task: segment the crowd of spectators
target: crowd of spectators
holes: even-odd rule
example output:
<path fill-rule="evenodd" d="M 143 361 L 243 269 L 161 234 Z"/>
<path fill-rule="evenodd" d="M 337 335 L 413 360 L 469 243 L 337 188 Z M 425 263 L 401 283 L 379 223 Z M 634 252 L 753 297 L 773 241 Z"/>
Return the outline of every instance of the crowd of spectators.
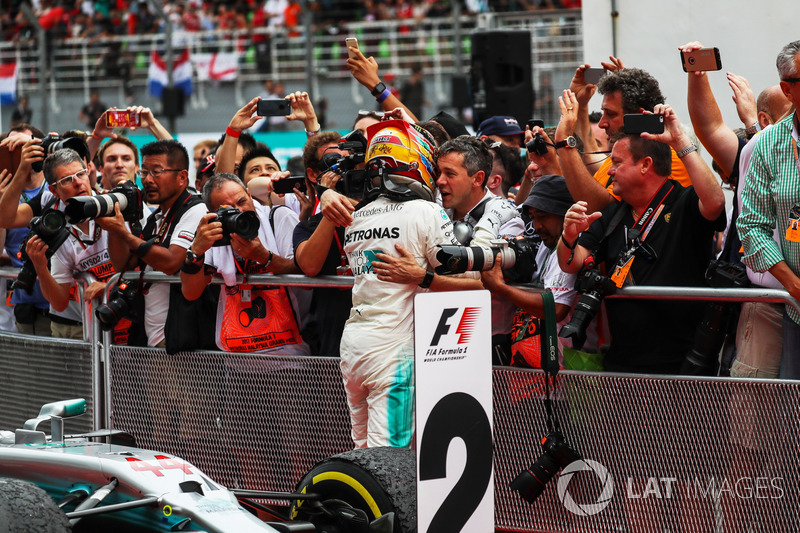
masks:
<path fill-rule="evenodd" d="M 164 22 L 147 2 L 135 0 L 107 0 L 103 1 L 79 0 L 40 0 L 32 5 L 42 27 L 54 38 L 82 38 L 95 40 L 110 36 L 154 34 L 164 32 Z M 292 33 L 297 33 L 297 27 L 303 25 L 301 4 L 295 0 L 265 0 L 205 1 L 164 1 L 163 8 L 176 31 L 249 30 L 260 28 L 285 28 Z M 400 20 L 419 21 L 427 17 L 445 17 L 451 14 L 450 2 L 429 0 L 311 0 L 308 4 L 314 26 L 328 30 L 338 23 L 383 20 Z M 580 8 L 580 0 L 468 0 L 461 9 L 468 13 L 535 10 L 539 9 Z M 14 0 L 5 0 L 0 15 L 0 32 L 4 41 L 24 41 L 34 37 L 35 31 Z"/>

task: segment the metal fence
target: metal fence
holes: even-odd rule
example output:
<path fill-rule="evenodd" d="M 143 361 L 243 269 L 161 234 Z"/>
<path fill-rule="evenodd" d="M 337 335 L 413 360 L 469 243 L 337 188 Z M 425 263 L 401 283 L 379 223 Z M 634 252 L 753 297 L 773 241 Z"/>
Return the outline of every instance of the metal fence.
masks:
<path fill-rule="evenodd" d="M 800 382 L 793 381 L 649 376 L 562 371 L 556 381 L 555 410 L 568 443 L 583 457 L 588 468 L 569 475 L 554 476 L 539 499 L 530 505 L 508 488 L 510 481 L 542 455 L 540 440 L 546 433 L 542 372 L 496 367 L 493 371 L 495 462 L 495 518 L 498 530 L 534 532 L 613 531 L 798 531 L 798 473 Z M 163 350 L 104 345 L 103 353 L 108 379 L 109 417 L 114 427 L 132 432 L 141 446 L 159 449 L 185 457 L 225 485 L 253 489 L 289 490 L 316 461 L 350 448 L 349 419 L 337 359 L 201 352 L 166 355 Z M 30 401 L 25 417 L 67 387 L 67 396 L 76 396 L 76 387 L 91 392 L 91 369 L 86 366 L 91 344 L 0 334 L 6 369 L 16 367 L 16 392 L 3 393 L 2 408 L 22 409 Z M 797 305 L 784 291 L 638 288 L 629 295 L 642 298 L 645 292 L 662 293 L 660 297 L 780 300 Z M 42 382 L 30 368 L 33 358 L 59 377 L 56 383 Z M 270 283 L 326 285 L 326 280 L 270 276 Z M 44 387 L 48 397 L 25 396 Z M 334 281 L 347 286 L 347 278 Z"/>

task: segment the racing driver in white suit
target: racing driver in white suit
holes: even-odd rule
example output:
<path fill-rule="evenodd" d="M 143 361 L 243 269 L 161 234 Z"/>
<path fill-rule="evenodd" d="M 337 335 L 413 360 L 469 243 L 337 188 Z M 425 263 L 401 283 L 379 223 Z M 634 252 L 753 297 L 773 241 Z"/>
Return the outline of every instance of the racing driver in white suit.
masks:
<path fill-rule="evenodd" d="M 414 342 L 413 298 L 415 294 L 431 287 L 441 291 L 450 281 L 433 273 L 438 244 L 459 244 L 454 238 L 451 219 L 435 201 L 435 143 L 428 133 L 415 125 L 401 120 L 388 120 L 368 127 L 367 172 L 380 181 L 380 196 L 353 212 L 353 223 L 346 229 L 344 247 L 354 278 L 352 311 L 345 327 L 340 347 L 341 365 L 351 417 L 353 439 L 356 447 L 392 446 L 407 447 L 411 445 L 414 429 Z M 377 262 L 376 253 L 397 256 L 397 243 L 427 272 L 421 283 L 397 283 L 379 280 L 373 266 Z"/>

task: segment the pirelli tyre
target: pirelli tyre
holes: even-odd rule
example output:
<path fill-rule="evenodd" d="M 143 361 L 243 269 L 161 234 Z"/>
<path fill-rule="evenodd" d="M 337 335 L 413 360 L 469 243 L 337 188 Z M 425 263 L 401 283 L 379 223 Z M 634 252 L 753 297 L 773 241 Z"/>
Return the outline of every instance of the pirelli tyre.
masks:
<path fill-rule="evenodd" d="M 0 533 L 60 533 L 72 531 L 69 521 L 66 516 L 51 497 L 43 490 L 30 482 L 14 479 L 0 478 Z"/>
<path fill-rule="evenodd" d="M 389 512 L 395 512 L 394 532 L 412 533 L 417 531 L 416 500 L 416 460 L 414 451 L 403 448 L 380 447 L 352 450 L 326 459 L 316 464 L 304 477 L 297 486 L 297 492 L 321 494 L 323 503 L 327 501 L 329 505 L 336 505 L 336 500 L 342 501 L 365 512 L 370 522 Z M 308 502 L 296 501 L 292 507 L 291 516 L 292 520 L 307 520 L 313 522 L 325 519 L 311 509 Z"/>

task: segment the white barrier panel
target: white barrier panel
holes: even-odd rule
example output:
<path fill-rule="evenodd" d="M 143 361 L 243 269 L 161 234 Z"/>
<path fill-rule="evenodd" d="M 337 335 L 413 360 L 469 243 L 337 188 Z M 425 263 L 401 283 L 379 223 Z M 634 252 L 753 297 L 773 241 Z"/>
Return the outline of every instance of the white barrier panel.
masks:
<path fill-rule="evenodd" d="M 492 433 L 491 305 L 488 291 L 421 293 L 415 297 L 415 355 L 416 385 L 418 529 L 422 532 L 494 532 L 494 513 Z"/>

